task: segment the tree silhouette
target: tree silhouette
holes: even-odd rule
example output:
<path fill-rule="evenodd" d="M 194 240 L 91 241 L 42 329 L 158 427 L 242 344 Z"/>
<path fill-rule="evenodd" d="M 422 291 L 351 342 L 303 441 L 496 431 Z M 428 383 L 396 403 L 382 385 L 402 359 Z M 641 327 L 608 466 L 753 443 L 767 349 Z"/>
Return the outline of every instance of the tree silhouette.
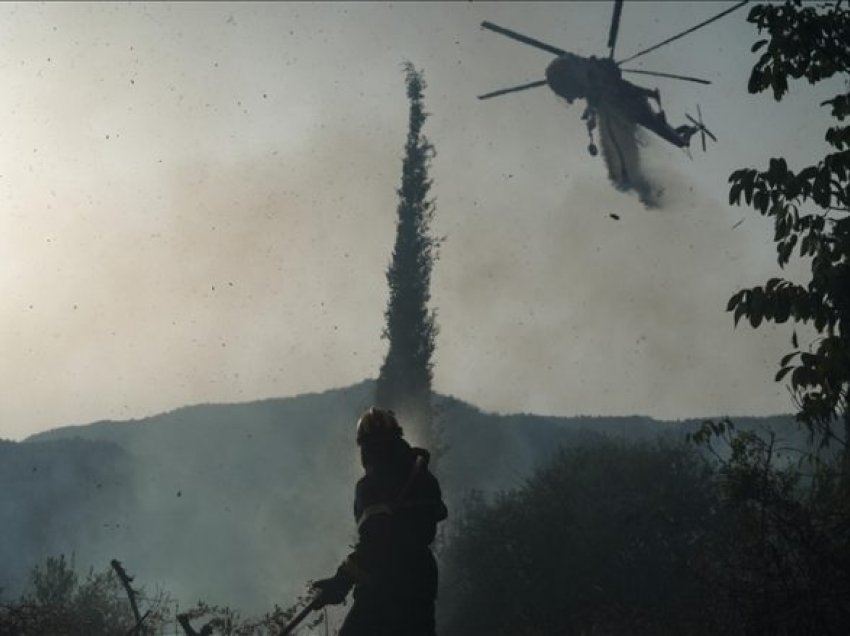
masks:
<path fill-rule="evenodd" d="M 397 209 L 397 232 L 391 261 L 386 275 L 389 288 L 389 299 L 385 314 L 386 323 L 382 336 L 389 340 L 389 348 L 380 370 L 376 390 L 376 403 L 383 407 L 393 409 L 405 421 L 411 423 L 433 448 L 436 444 L 433 406 L 431 401 L 432 359 L 437 331 L 435 310 L 429 309 L 431 273 L 440 241 L 432 236 L 429 228 L 434 212 L 434 201 L 428 197 L 432 183 L 427 173 L 430 161 L 436 152 L 421 130 L 428 115 L 424 110 L 423 91 L 426 85 L 422 73 L 409 62 L 404 65 L 408 98 L 410 103 L 409 126 L 403 162 L 401 187 L 397 191 L 400 199 Z"/>
<path fill-rule="evenodd" d="M 810 265 L 810 280 L 804 285 L 773 277 L 765 285 L 739 291 L 729 300 L 728 311 L 734 311 L 735 322 L 745 315 L 755 328 L 764 320 L 782 323 L 789 321 L 812 325 L 818 335 L 805 350 L 799 346 L 796 330 L 792 336 L 793 351 L 783 357 L 775 380 L 779 381 L 788 376 L 798 409 L 798 416 L 821 445 L 836 441 L 843 445 L 843 473 L 850 482 L 850 317 L 850 126 L 840 124 L 850 113 L 850 12 L 840 1 L 814 5 L 794 0 L 781 4 L 755 5 L 747 19 L 769 36 L 754 43 L 753 52 L 764 50 L 751 73 L 748 89 L 751 94 L 770 89 L 778 102 L 788 90 L 789 80 L 804 78 L 812 84 L 834 77 L 843 78 L 845 91 L 823 102 L 838 124 L 827 129 L 825 139 L 832 151 L 815 165 L 792 171 L 783 158 L 772 158 L 765 172 L 750 168 L 737 170 L 730 177 L 730 203 L 740 204 L 742 198 L 762 215 L 773 218 L 779 267 L 786 265 L 795 253 Z"/>

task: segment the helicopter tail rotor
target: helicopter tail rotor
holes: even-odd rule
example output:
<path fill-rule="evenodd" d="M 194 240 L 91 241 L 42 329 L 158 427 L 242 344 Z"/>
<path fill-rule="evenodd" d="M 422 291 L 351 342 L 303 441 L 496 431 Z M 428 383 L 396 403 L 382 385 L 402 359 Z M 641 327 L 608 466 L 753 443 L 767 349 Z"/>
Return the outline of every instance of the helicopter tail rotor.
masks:
<path fill-rule="evenodd" d="M 699 131 L 700 135 L 702 148 L 705 153 L 706 149 L 706 135 L 713 141 L 716 143 L 717 139 L 715 135 L 708 130 L 703 121 L 700 107 L 697 103 L 697 119 L 695 119 L 690 115 L 686 113 L 685 116 L 694 126 L 692 130 L 694 134 Z"/>

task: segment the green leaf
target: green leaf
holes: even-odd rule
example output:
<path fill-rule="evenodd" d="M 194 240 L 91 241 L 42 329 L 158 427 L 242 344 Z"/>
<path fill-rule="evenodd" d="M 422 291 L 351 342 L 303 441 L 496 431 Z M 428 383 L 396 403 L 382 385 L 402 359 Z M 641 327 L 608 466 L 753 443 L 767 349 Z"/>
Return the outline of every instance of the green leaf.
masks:
<path fill-rule="evenodd" d="M 731 186 L 729 193 L 729 205 L 739 205 L 743 186 L 740 182 L 736 182 Z"/>
<path fill-rule="evenodd" d="M 787 366 L 791 359 L 800 353 L 796 351 L 782 357 L 781 361 L 780 362 L 780 366 L 783 367 Z"/>
<path fill-rule="evenodd" d="M 803 352 L 800 357 L 803 364 L 810 367 L 813 367 L 817 365 L 818 359 L 816 355 L 807 352 Z"/>
<path fill-rule="evenodd" d="M 756 52 L 769 42 L 767 41 L 769 40 L 764 39 L 757 41 L 751 48 L 751 52 L 754 53 Z"/>
<path fill-rule="evenodd" d="M 746 306 L 742 303 L 736 307 L 734 314 L 734 325 L 737 326 L 739 319 L 743 316 L 746 311 Z"/>
<path fill-rule="evenodd" d="M 814 385 L 812 371 L 805 366 L 795 367 L 791 377 L 792 386 L 796 388 Z"/>
<path fill-rule="evenodd" d="M 773 319 L 776 323 L 784 323 L 789 319 L 791 311 L 790 304 L 785 299 L 780 296 L 775 302 L 772 313 Z"/>
<path fill-rule="evenodd" d="M 753 204 L 756 209 L 762 214 L 766 214 L 769 204 L 769 197 L 767 191 L 763 190 L 758 190 L 753 197 Z"/>
<path fill-rule="evenodd" d="M 798 174 L 797 179 L 805 181 L 811 181 L 818 176 L 818 168 L 814 166 L 810 166 L 805 168 Z"/>
<path fill-rule="evenodd" d="M 831 196 L 830 187 L 830 174 L 825 168 L 819 171 L 817 176 L 814 181 L 812 196 L 816 204 L 822 207 L 826 207 L 829 205 Z"/>
<path fill-rule="evenodd" d="M 778 382 L 782 380 L 794 367 L 787 366 L 780 369 L 778 373 L 775 376 L 775 381 Z"/>
<path fill-rule="evenodd" d="M 726 311 L 732 311 L 738 304 L 740 302 L 744 292 L 740 291 L 732 296 L 729 300 L 727 306 Z"/>

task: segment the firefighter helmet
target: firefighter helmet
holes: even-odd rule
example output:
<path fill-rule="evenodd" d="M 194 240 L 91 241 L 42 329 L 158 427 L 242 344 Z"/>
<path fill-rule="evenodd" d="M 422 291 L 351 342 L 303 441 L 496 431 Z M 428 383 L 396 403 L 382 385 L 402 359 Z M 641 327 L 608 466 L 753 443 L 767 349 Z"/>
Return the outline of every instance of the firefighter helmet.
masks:
<path fill-rule="evenodd" d="M 366 438 L 383 437 L 402 437 L 402 430 L 393 411 L 374 407 L 370 407 L 359 419 L 357 423 L 356 436 L 356 442 L 361 445 Z"/>

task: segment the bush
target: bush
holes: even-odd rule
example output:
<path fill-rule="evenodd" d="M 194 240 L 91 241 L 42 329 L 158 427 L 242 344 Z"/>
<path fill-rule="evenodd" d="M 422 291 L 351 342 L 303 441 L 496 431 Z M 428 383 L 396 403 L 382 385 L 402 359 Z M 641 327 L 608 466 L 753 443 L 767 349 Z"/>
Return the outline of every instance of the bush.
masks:
<path fill-rule="evenodd" d="M 726 611 L 703 575 L 706 549 L 715 557 L 724 549 L 711 529 L 722 525 L 709 467 L 693 449 L 682 444 L 633 444 L 598 441 L 561 451 L 549 466 L 538 471 L 521 489 L 500 494 L 492 503 L 475 494 L 469 500 L 460 521 L 451 533 L 443 556 L 444 576 L 440 602 L 443 633 L 449 636 L 611 633 L 618 634 L 678 634 L 720 633 Z"/>
<path fill-rule="evenodd" d="M 721 423 L 708 423 L 694 438 L 709 447 L 719 442 L 729 452 L 716 454 L 716 479 L 724 516 L 728 519 L 725 535 L 734 549 L 717 554 L 712 578 L 717 589 L 722 590 L 738 617 L 743 633 L 776 636 L 821 636 L 846 634 L 850 619 L 850 498 L 844 480 L 841 453 L 826 453 L 784 448 L 771 432 L 736 431 L 729 420 Z"/>
<path fill-rule="evenodd" d="M 74 635 L 101 636 L 126 635 L 135 627 L 136 623 L 127 597 L 114 571 L 110 569 L 99 573 L 90 570 L 83 578 L 75 571 L 73 556 L 69 561 L 62 554 L 58 557 L 48 557 L 43 564 L 35 567 L 32 572 L 29 587 L 16 602 L 0 604 L 0 635 L 16 636 L 49 634 L 53 636 Z M 138 634 L 152 634 L 163 621 L 164 598 L 157 596 Z"/>

